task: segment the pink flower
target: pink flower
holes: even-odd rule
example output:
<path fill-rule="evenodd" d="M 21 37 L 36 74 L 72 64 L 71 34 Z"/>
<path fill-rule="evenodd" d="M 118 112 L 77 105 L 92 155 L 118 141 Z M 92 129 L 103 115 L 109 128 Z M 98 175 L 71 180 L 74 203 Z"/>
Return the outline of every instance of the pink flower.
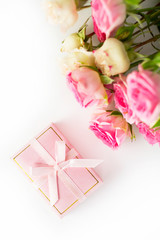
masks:
<path fill-rule="evenodd" d="M 149 126 L 148 126 L 144 123 L 140 122 L 142 123 L 138 123 L 137 126 L 139 130 L 139 131 L 144 137 L 148 142 L 149 143 L 153 145 L 154 144 L 159 143 L 160 145 L 160 130 L 155 131 L 154 129 L 149 128 Z"/>
<path fill-rule="evenodd" d="M 160 75 L 147 70 L 144 70 L 140 65 L 139 67 L 139 73 L 138 71 L 134 71 L 127 76 L 127 93 L 130 104 L 130 106 L 133 112 L 139 119 L 141 121 L 145 123 L 150 126 L 152 126 L 156 123 L 160 116 Z"/>
<path fill-rule="evenodd" d="M 94 30 L 98 38 L 101 42 L 104 42 L 104 40 L 114 34 L 114 33 L 118 28 L 124 21 L 126 16 L 126 6 L 123 2 L 123 0 L 92 0 L 92 15 L 94 26 Z"/>
<path fill-rule="evenodd" d="M 129 128 L 127 123 L 124 118 L 120 115 L 110 115 L 112 114 L 108 112 L 104 112 L 94 117 L 90 124 L 90 128 L 98 138 L 102 140 L 104 144 L 105 144 L 111 148 L 114 149 L 118 148 L 124 140 L 127 134 L 128 136 L 129 134 Z"/>
<path fill-rule="evenodd" d="M 95 71 L 85 67 L 81 67 L 72 71 L 72 72 L 67 75 L 67 79 L 69 88 L 72 90 L 77 100 L 82 106 L 86 107 L 94 103 L 98 103 L 102 102 L 107 99 L 107 94 L 105 89 L 102 83 L 98 73 Z"/>
<path fill-rule="evenodd" d="M 133 124 L 137 120 L 133 113 L 133 112 L 130 107 L 129 100 L 127 95 L 127 91 L 126 78 L 125 76 L 121 76 L 121 79 L 117 77 L 116 79 L 115 77 L 116 83 L 114 85 L 114 89 L 115 93 L 114 95 L 115 107 L 121 112 L 128 123 Z"/>

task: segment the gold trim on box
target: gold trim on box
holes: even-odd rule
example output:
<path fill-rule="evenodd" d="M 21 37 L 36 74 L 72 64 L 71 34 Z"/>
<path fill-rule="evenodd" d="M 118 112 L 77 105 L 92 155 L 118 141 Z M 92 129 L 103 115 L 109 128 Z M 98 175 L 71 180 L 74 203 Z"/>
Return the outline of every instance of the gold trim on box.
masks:
<path fill-rule="evenodd" d="M 22 153 L 29 147 L 32 145 L 28 145 L 27 147 L 23 149 L 20 153 L 16 155 L 13 159 L 16 163 L 22 170 L 33 183 L 34 181 L 22 167 L 16 160 L 17 157 Z M 75 201 L 68 207 L 62 212 L 59 211 L 59 208 L 58 210 L 54 204 L 53 206 L 58 212 L 58 213 L 62 215 L 65 212 L 70 208 L 77 202 L 80 200 L 78 199 Z M 86 169 L 92 176 L 96 181 L 96 182 L 91 188 L 87 190 L 84 194 L 86 194 L 94 187 L 99 183 L 98 179 L 89 171 L 90 170 L 86 168 Z M 64 141 L 63 140 L 55 130 L 51 127 L 50 127 L 46 130 L 38 137 L 35 139 L 38 139 L 50 129 L 54 131 L 54 132 L 60 139 L 60 140 Z M 39 191 L 46 197 L 49 202 L 50 200 L 42 190 L 43 189 L 39 188 Z M 66 145 L 69 150 L 71 149 L 66 143 Z M 77 155 L 76 158 L 78 159 Z"/>

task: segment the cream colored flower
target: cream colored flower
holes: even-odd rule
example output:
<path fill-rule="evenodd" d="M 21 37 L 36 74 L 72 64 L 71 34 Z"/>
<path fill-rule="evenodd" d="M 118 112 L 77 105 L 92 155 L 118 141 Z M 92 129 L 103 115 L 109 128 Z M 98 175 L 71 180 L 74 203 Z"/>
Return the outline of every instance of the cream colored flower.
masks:
<path fill-rule="evenodd" d="M 95 51 L 95 54 L 94 52 L 96 66 L 101 70 L 103 74 L 110 76 L 111 76 L 126 72 L 129 68 L 130 64 L 130 60 L 129 59 L 123 43 L 115 38 L 108 38 L 104 43 L 102 47 Z"/>
<path fill-rule="evenodd" d="M 46 8 L 48 20 L 51 24 L 52 23 L 60 24 L 61 26 L 62 31 L 65 31 L 72 26 L 73 26 L 76 21 L 77 21 L 78 15 L 76 8 L 76 5 L 74 0 L 54 0 L 52 1 L 47 1 L 46 4 Z"/>
<path fill-rule="evenodd" d="M 64 74 L 66 74 L 80 67 L 81 66 L 90 66 L 95 67 L 95 61 L 94 54 L 91 52 L 89 52 L 84 49 L 75 49 L 74 51 L 70 52 L 67 53 L 66 56 L 63 57 L 60 64 L 61 64 L 62 68 Z"/>
<path fill-rule="evenodd" d="M 84 42 L 82 38 L 80 37 L 79 36 L 77 33 L 72 33 L 74 34 L 69 35 L 64 41 L 62 45 L 61 51 L 64 52 L 68 52 L 74 49 L 79 49 L 79 48 L 84 46 Z"/>

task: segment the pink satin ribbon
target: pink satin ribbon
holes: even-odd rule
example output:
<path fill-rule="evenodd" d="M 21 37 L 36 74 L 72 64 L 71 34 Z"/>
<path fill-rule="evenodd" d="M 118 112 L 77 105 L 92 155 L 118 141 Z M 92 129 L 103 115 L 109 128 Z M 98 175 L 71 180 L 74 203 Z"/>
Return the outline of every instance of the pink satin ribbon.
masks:
<path fill-rule="evenodd" d="M 38 178 L 34 181 L 35 187 L 39 188 L 46 182 L 48 177 L 48 185 L 50 200 L 50 204 L 53 205 L 59 200 L 58 191 L 59 188 L 57 179 L 59 178 L 67 187 L 79 200 L 82 200 L 87 197 L 84 194 L 67 174 L 64 170 L 64 169 L 72 167 L 81 168 L 93 168 L 102 163 L 102 160 L 96 159 L 80 159 L 74 158 L 79 154 L 73 149 L 71 149 L 66 155 L 66 149 L 65 142 L 63 141 L 56 141 L 55 146 L 55 159 L 50 155 L 36 139 L 33 139 L 31 143 L 32 148 L 37 152 L 37 153 L 45 162 L 46 163 L 41 166 L 35 167 L 31 166 L 30 168 L 30 172 L 31 176 L 36 177 Z"/>

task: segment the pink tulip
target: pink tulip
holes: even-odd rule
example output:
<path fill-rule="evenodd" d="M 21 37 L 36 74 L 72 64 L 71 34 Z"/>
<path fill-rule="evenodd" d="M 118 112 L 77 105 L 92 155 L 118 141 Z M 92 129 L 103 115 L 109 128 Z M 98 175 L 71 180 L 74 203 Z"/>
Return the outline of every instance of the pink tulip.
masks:
<path fill-rule="evenodd" d="M 101 42 L 104 42 L 105 39 L 113 35 L 118 28 L 124 21 L 126 17 L 126 6 L 123 2 L 123 0 L 92 0 L 92 15 L 94 26 L 94 30 L 98 38 Z"/>

